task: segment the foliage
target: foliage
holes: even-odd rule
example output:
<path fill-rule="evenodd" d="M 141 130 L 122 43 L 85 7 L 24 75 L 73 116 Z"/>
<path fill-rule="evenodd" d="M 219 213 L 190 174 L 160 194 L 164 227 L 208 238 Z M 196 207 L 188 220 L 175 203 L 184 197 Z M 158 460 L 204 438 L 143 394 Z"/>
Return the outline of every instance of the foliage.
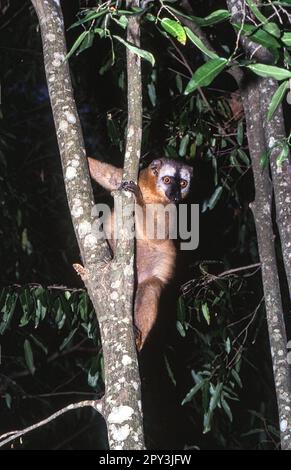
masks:
<path fill-rule="evenodd" d="M 266 338 L 263 310 L 263 297 L 258 304 L 253 287 L 258 281 L 258 265 L 246 270 L 247 276 L 240 271 L 232 273 L 231 270 L 217 275 L 211 274 L 212 264 L 207 262 L 199 265 L 200 276 L 196 276 L 195 280 L 187 282 L 182 289 L 183 293 L 179 300 L 177 328 L 179 332 L 191 345 L 193 353 L 188 362 L 193 382 L 182 401 L 183 407 L 191 405 L 197 422 L 201 423 L 203 435 L 210 432 L 218 447 L 223 448 L 239 448 L 243 445 L 247 448 L 254 446 L 259 449 L 271 449 L 280 437 L 273 422 L 265 422 L 263 410 L 268 410 L 267 394 L 263 393 L 262 383 L 257 383 L 260 367 L 265 367 L 266 358 L 257 360 L 257 354 L 262 351 L 261 337 Z M 246 407 L 244 423 L 237 421 L 241 407 Z M 256 433 L 253 433 L 254 427 L 254 415 L 252 407 L 261 407 L 255 414 L 257 418 Z M 247 387 L 249 396 L 246 402 L 243 390 Z M 260 393 L 260 401 L 256 399 Z M 271 373 L 268 378 L 271 382 Z M 224 432 L 220 433 L 223 426 Z M 267 393 L 271 393 L 270 387 Z M 252 439 L 256 435 L 256 441 Z"/>

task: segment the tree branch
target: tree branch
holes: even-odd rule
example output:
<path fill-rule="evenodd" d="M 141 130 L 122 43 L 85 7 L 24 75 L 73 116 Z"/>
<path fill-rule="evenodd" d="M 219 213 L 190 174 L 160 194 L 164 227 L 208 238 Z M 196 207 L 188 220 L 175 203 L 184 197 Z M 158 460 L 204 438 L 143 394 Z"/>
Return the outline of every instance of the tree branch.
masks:
<path fill-rule="evenodd" d="M 262 153 L 266 148 L 266 141 L 263 123 L 266 119 L 266 115 L 261 106 L 261 100 L 260 79 L 255 79 L 246 83 L 241 89 L 242 98 L 245 112 L 249 150 L 252 162 L 256 194 L 255 201 L 251 206 L 254 217 L 258 241 L 258 247 L 261 263 L 263 287 L 264 291 L 267 320 L 271 350 L 273 370 L 279 417 L 281 441 L 281 449 L 286 450 L 291 449 L 291 390 L 290 369 L 287 359 L 287 340 L 276 258 L 272 218 L 272 185 L 267 171 L 262 171 L 260 160 Z M 233 21 L 241 23 L 244 4 L 243 0 L 227 0 L 228 6 Z M 246 38 L 241 41 L 248 55 L 253 49 L 253 43 Z M 263 56 L 267 61 L 270 55 L 264 55 L 264 50 L 260 48 L 261 61 Z"/>
<path fill-rule="evenodd" d="M 4 446 L 8 443 L 34 430 L 43 426 L 56 419 L 60 416 L 68 412 L 69 411 L 81 408 L 90 406 L 96 410 L 100 413 L 102 413 L 102 400 L 86 400 L 84 401 L 68 405 L 49 416 L 49 417 L 38 422 L 21 430 L 10 431 L 10 432 L 0 435 L 0 447 Z"/>
<path fill-rule="evenodd" d="M 85 152 L 82 133 L 76 109 L 66 56 L 66 49 L 63 19 L 59 0 L 31 0 L 39 18 L 42 39 L 46 74 L 62 163 L 67 196 L 73 224 L 82 256 L 84 266 L 74 265 L 84 282 L 96 312 L 99 324 L 103 350 L 105 381 L 105 391 L 103 413 L 107 426 L 110 449 L 135 450 L 144 448 L 142 421 L 140 381 L 132 321 L 133 290 L 134 284 L 133 270 L 134 264 L 134 240 L 128 240 L 125 233 L 122 234 L 118 252 L 112 261 L 106 240 L 94 236 L 94 219 L 91 214 L 94 203 Z M 141 94 L 141 83 L 137 94 L 129 98 L 133 100 L 129 108 L 129 123 L 134 122 L 128 129 L 128 154 L 125 159 L 125 177 L 137 178 L 139 150 L 141 135 L 141 123 L 137 118 L 141 113 L 141 101 L 136 101 Z M 140 78 L 140 64 L 133 55 L 129 57 L 135 61 L 135 67 L 131 67 L 129 82 L 133 88 L 131 80 L 136 80 L 135 73 Z M 130 18 L 129 27 L 134 41 L 139 34 L 135 21 Z M 117 202 L 124 199 L 123 191 L 117 191 L 114 196 L 116 206 Z M 139 2 L 129 2 L 131 6 Z"/>
<path fill-rule="evenodd" d="M 266 79 L 260 77 L 257 82 L 260 94 L 259 98 L 262 112 L 261 115 L 261 121 L 256 124 L 263 127 L 266 150 L 270 152 L 269 160 L 274 192 L 276 211 L 276 219 L 279 232 L 284 265 L 289 291 L 289 296 L 291 296 L 291 197 L 291 172 L 290 159 L 285 161 L 279 166 L 277 163 L 277 158 L 281 150 L 279 144 L 286 136 L 282 106 L 280 105 L 271 120 L 268 121 L 267 116 L 272 98 L 278 87 L 277 82 L 271 78 Z M 275 61 L 270 51 L 262 46 L 258 47 L 258 45 L 245 36 L 240 36 L 241 43 L 246 55 L 255 59 L 259 62 L 267 64 L 271 64 Z M 232 14 L 232 21 L 238 23 L 242 21 L 242 13 L 246 6 L 243 0 L 228 0 L 228 4 L 229 10 Z"/>
<path fill-rule="evenodd" d="M 38 16 L 41 31 L 46 75 L 49 94 L 57 136 L 62 165 L 67 197 L 73 224 L 84 264 L 89 265 L 96 262 L 96 257 L 103 262 L 105 258 L 109 258 L 107 242 L 96 239 L 93 234 L 93 224 L 94 220 L 91 214 L 94 204 L 92 188 L 87 163 L 82 131 L 75 103 L 68 62 L 65 58 L 67 53 L 64 32 L 64 23 L 59 1 L 31 0 Z"/>

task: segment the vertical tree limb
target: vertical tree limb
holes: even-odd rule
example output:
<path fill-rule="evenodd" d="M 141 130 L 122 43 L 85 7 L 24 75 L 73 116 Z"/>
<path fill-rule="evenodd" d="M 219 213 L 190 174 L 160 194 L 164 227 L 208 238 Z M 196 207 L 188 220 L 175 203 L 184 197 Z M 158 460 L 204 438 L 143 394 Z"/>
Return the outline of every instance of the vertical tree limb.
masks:
<path fill-rule="evenodd" d="M 257 82 L 247 85 L 242 94 L 246 118 L 248 142 L 252 163 L 256 193 L 255 200 L 251 207 L 254 217 L 258 241 L 258 247 L 261 263 L 263 287 L 272 360 L 280 426 L 281 440 L 281 448 L 285 450 L 291 450 L 291 392 L 290 369 L 287 360 L 287 343 L 278 272 L 276 262 L 272 216 L 272 186 L 267 172 L 261 170 L 260 157 L 265 145 L 263 128 L 259 131 L 257 123 L 262 121 L 260 102 L 260 92 Z"/>
<path fill-rule="evenodd" d="M 277 83 L 273 80 L 257 79 L 246 86 L 242 69 L 236 66 L 232 66 L 227 70 L 235 79 L 240 89 L 246 116 L 247 133 L 256 189 L 256 200 L 252 207 L 254 215 L 258 239 L 259 254 L 262 265 L 262 276 L 270 341 L 277 400 L 280 420 L 281 440 L 282 449 L 291 449 L 291 395 L 290 368 L 287 361 L 286 333 L 274 243 L 271 208 L 272 194 L 274 187 L 278 226 L 279 230 L 286 273 L 290 290 L 291 249 L 290 192 L 291 186 L 290 165 L 285 165 L 282 171 L 278 170 L 276 159 L 279 150 L 274 148 L 271 153 L 271 166 L 272 182 L 270 181 L 268 171 L 262 171 L 260 163 L 260 157 L 264 151 L 285 136 L 283 116 L 281 106 L 271 122 L 267 122 L 267 113 L 270 101 L 277 87 Z M 269 51 L 241 35 L 240 40 L 247 56 L 254 57 L 259 61 L 265 63 L 273 63 L 273 56 Z M 233 22 L 239 23 L 243 21 L 246 5 L 244 0 L 226 0 Z M 199 37 L 209 50 L 217 52 L 203 32 L 194 22 L 177 14 L 180 21 L 191 29 Z M 188 13 L 193 14 L 192 8 L 187 0 L 182 0 L 182 5 Z"/>
<path fill-rule="evenodd" d="M 111 261 L 106 240 L 98 240 L 94 233 L 94 219 L 91 214 L 94 203 L 85 154 L 82 132 L 74 100 L 68 64 L 65 59 L 66 48 L 63 19 L 59 0 L 31 0 L 38 16 L 41 30 L 46 75 L 61 157 L 67 196 L 73 224 L 83 260 L 84 268 L 79 267 L 78 271 L 81 275 L 93 304 L 98 318 L 103 349 L 105 381 L 105 395 L 103 401 L 102 413 L 107 424 L 110 449 L 144 449 L 142 421 L 140 382 L 133 330 L 132 319 L 133 275 L 133 240 L 129 244 L 124 235 L 122 240 L 125 251 Z M 128 165 L 128 155 L 125 160 L 128 168 L 137 168 L 131 173 L 127 170 L 129 175 L 137 174 L 138 161 Z M 134 121 L 131 133 L 141 136 L 141 131 Z M 138 158 L 138 149 L 131 158 Z M 115 203 L 120 196 L 119 192 L 115 197 Z M 132 107 L 128 110 L 132 114 Z"/>
<path fill-rule="evenodd" d="M 68 203 L 75 232 L 81 253 L 82 259 L 85 264 L 95 263 L 97 256 L 100 261 L 109 256 L 108 246 L 104 241 L 98 242 L 92 235 L 92 226 L 93 220 L 91 213 L 94 203 L 92 188 L 85 153 L 85 149 L 82 132 L 74 98 L 68 63 L 65 59 L 67 53 L 64 32 L 64 24 L 59 1 L 46 2 L 42 0 L 31 0 L 38 16 L 42 38 L 46 77 L 56 131 L 62 166 Z"/>
<path fill-rule="evenodd" d="M 260 93 L 260 100 L 262 111 L 262 121 L 258 125 L 263 125 L 265 140 L 267 149 L 270 153 L 270 167 L 274 191 L 274 195 L 276 211 L 276 219 L 279 232 L 283 259 L 289 291 L 289 296 L 291 296 L 291 171 L 290 158 L 281 165 L 277 165 L 277 158 L 281 150 L 276 144 L 280 143 L 286 136 L 282 106 L 280 105 L 270 121 L 266 118 L 272 98 L 278 87 L 277 82 L 273 79 L 258 78 L 257 82 Z M 266 64 L 272 64 L 274 60 L 273 56 L 269 50 L 253 42 L 245 36 L 241 36 L 240 40 L 246 55 Z M 227 0 L 228 7 L 232 17 L 232 22 L 241 23 L 246 6 L 244 0 Z"/>
<path fill-rule="evenodd" d="M 281 442 L 281 449 L 286 450 L 291 450 L 291 388 L 290 369 L 287 359 L 287 344 L 286 331 L 281 296 L 274 241 L 272 214 L 272 185 L 267 170 L 261 170 L 260 157 L 266 149 L 266 130 L 270 128 L 266 124 L 267 116 L 266 107 L 261 104 L 265 98 L 262 94 L 261 85 L 262 81 L 258 78 L 246 83 L 239 82 L 245 111 L 248 141 L 254 177 L 256 194 L 252 209 L 254 216 L 258 240 L 258 246 L 262 269 L 262 277 L 271 352 L 280 426 Z M 247 55 L 255 54 L 259 60 L 268 63 L 271 59 L 269 51 L 258 47 L 248 39 L 244 37 L 241 41 Z M 227 0 L 229 10 L 232 16 L 232 21 L 242 23 L 245 4 L 243 0 Z M 276 209 L 280 211 L 276 199 Z M 284 125 L 282 119 L 281 124 L 281 130 Z"/>
<path fill-rule="evenodd" d="M 291 297 L 291 170 L 290 157 L 278 166 L 277 159 L 281 151 L 280 146 L 275 146 L 284 140 L 286 136 L 282 106 L 279 106 L 271 120 L 268 121 L 266 117 L 270 106 L 271 100 L 278 87 L 277 81 L 270 79 L 260 79 L 260 100 L 262 112 L 262 118 L 265 134 L 266 145 L 269 152 L 269 159 L 274 190 L 274 194 L 276 211 L 276 221 L 280 236 L 281 246 L 286 276 L 289 289 L 289 294 Z"/>

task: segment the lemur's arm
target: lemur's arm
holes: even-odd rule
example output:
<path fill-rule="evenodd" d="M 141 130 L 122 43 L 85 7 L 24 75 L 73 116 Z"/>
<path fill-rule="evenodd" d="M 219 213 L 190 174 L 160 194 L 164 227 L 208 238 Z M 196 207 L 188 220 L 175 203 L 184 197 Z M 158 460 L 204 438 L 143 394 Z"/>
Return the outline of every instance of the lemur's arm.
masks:
<path fill-rule="evenodd" d="M 122 179 L 122 169 L 113 166 L 113 165 L 98 161 L 89 157 L 88 159 L 88 163 L 91 176 L 96 182 L 109 191 L 117 190 L 120 187 Z"/>

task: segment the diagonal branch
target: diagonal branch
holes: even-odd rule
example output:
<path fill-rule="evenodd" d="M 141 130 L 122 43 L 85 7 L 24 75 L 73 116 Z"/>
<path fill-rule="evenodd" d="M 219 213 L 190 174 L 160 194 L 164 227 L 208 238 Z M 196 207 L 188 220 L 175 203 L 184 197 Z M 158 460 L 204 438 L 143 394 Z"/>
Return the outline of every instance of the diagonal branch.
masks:
<path fill-rule="evenodd" d="M 69 411 L 77 409 L 84 407 L 91 407 L 101 413 L 102 411 L 102 401 L 96 400 L 86 400 L 81 402 L 70 404 L 54 413 L 47 418 L 40 421 L 28 427 L 21 430 L 12 431 L 1 435 L 0 438 L 0 447 L 2 447 L 16 439 L 17 439 L 30 432 L 45 425 L 61 416 Z"/>

